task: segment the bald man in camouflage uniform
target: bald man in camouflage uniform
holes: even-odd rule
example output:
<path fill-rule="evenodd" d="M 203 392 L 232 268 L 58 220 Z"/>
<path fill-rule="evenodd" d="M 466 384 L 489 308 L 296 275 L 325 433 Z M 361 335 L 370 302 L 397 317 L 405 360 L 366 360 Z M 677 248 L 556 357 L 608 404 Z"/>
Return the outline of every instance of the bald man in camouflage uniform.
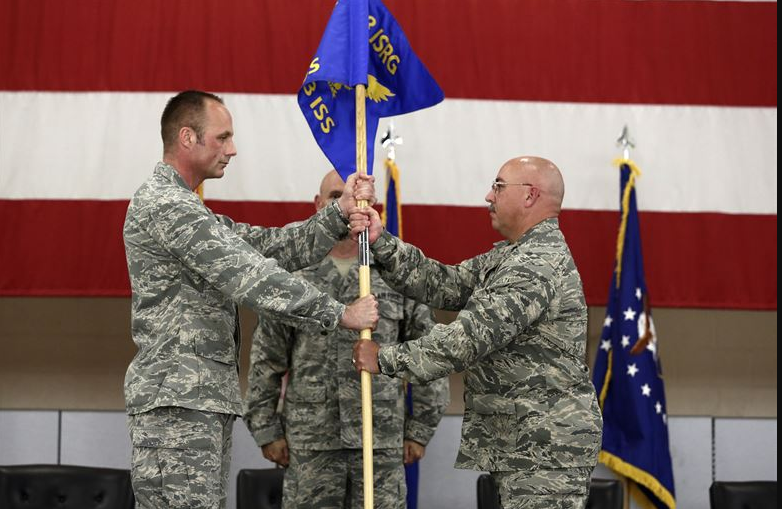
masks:
<path fill-rule="evenodd" d="M 236 154 L 231 116 L 219 97 L 196 90 L 180 93 L 168 102 L 161 120 L 164 156 L 150 179 L 139 188 L 129 205 L 123 231 L 132 293 L 132 336 L 138 350 L 126 373 L 125 392 L 132 446 L 132 481 L 138 507 L 146 509 L 225 507 L 229 468 L 232 422 L 242 412 L 238 378 L 239 326 L 236 302 L 292 322 L 330 332 L 339 324 L 358 330 L 375 325 L 377 318 L 376 302 L 371 297 L 346 306 L 285 271 L 309 265 L 322 257 L 347 231 L 337 202 L 295 229 L 252 227 L 211 212 L 193 191 L 206 178 L 221 178 L 230 159 Z M 354 206 L 352 179 L 340 205 Z M 363 184 L 356 195 L 372 199 L 371 185 Z"/>
<path fill-rule="evenodd" d="M 321 509 L 363 508 L 361 391 L 360 379 L 351 362 L 355 332 L 335 329 L 327 334 L 312 325 L 295 329 L 262 314 L 253 337 L 244 419 L 265 457 L 286 468 L 283 495 L 283 509 L 314 507 Z M 403 463 L 410 463 L 422 457 L 448 403 L 448 380 L 441 379 L 413 387 L 413 415 L 406 415 L 402 380 L 381 375 L 373 379 L 374 509 L 404 509 L 406 488 Z M 428 307 L 406 298 L 389 288 L 371 264 L 371 289 L 378 299 L 380 319 L 373 336 L 381 345 L 394 345 L 422 337 L 435 325 Z M 349 239 L 337 243 L 325 260 L 296 273 L 337 300 L 351 302 L 358 294 L 357 243 Z M 314 205 L 321 211 L 341 197 L 345 184 L 336 171 L 330 171 L 323 180 Z M 282 415 L 276 412 L 285 372 L 289 374 Z"/>
<path fill-rule="evenodd" d="M 384 279 L 398 291 L 439 308 L 460 311 L 453 324 L 436 326 L 426 338 L 396 346 L 383 346 L 368 340 L 355 343 L 356 368 L 422 382 L 456 371 L 465 371 L 465 412 L 457 467 L 489 471 L 498 487 L 502 509 L 585 508 L 591 471 L 595 467 L 603 423 L 585 361 L 587 311 L 581 280 L 557 221 L 565 189 L 559 169 L 545 158 L 521 157 L 505 162 L 486 197 L 493 228 L 506 238 L 490 251 L 452 267 L 426 258 L 419 250 L 383 232 L 376 213 L 364 208 L 365 217 L 354 211 L 350 218 L 355 227 L 370 225 L 371 248 Z"/>

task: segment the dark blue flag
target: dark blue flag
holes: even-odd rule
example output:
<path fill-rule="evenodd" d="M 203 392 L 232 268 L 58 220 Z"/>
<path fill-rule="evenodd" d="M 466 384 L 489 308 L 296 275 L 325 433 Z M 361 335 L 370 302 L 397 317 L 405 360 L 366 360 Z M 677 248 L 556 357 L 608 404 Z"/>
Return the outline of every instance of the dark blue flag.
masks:
<path fill-rule="evenodd" d="M 598 459 L 613 471 L 630 479 L 631 493 L 643 508 L 675 509 L 675 492 L 669 444 L 665 395 L 655 332 L 651 316 L 643 265 L 639 224 L 634 183 L 639 171 L 631 161 L 624 159 L 621 163 L 621 221 L 617 245 L 617 256 L 609 294 L 609 300 L 594 371 L 594 384 L 598 394 L 604 422 L 602 448 Z"/>
<path fill-rule="evenodd" d="M 355 85 L 364 83 L 367 87 L 366 121 L 368 150 L 367 158 L 367 172 L 372 174 L 373 146 L 379 118 L 407 113 L 431 106 L 443 100 L 443 92 L 413 51 L 399 25 L 380 0 L 338 0 L 298 96 L 299 105 L 319 146 L 344 179 L 356 171 Z"/>
<path fill-rule="evenodd" d="M 399 181 L 400 175 L 398 167 L 393 159 L 389 158 L 385 160 L 386 174 L 386 199 L 382 216 L 383 224 L 388 232 L 402 239 L 402 228 L 401 197 L 399 187 Z M 407 489 L 407 509 L 417 509 L 419 477 L 419 461 L 405 466 L 405 474 Z M 408 383 L 406 391 L 405 404 L 407 415 L 413 415 L 413 385 Z"/>
<path fill-rule="evenodd" d="M 382 216 L 382 220 L 385 227 L 388 232 L 402 239 L 402 224 L 401 205 L 399 187 L 399 170 L 395 162 L 388 158 L 385 163 L 387 179 L 386 180 L 386 198 Z"/>
<path fill-rule="evenodd" d="M 407 491 L 406 501 L 407 505 L 407 509 L 417 509 L 419 478 L 420 477 L 419 473 L 420 465 L 418 460 L 412 463 L 405 465 L 405 475 Z M 413 393 L 413 385 L 408 383 L 406 393 L 406 408 L 408 415 L 413 415 L 413 401 L 412 397 Z"/>

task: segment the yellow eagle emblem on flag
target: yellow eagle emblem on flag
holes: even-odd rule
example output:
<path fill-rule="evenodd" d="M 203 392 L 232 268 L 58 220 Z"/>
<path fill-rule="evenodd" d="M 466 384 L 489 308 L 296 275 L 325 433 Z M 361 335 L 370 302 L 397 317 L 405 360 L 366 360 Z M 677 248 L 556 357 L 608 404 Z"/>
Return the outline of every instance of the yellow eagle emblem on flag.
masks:
<path fill-rule="evenodd" d="M 388 101 L 390 97 L 396 96 L 390 90 L 390 89 L 381 84 L 373 75 L 368 75 L 367 95 L 369 99 L 377 103 L 381 101 Z"/>
<path fill-rule="evenodd" d="M 367 97 L 376 103 L 383 101 L 388 101 L 390 97 L 396 96 L 390 89 L 381 84 L 373 75 L 368 75 Z M 332 97 L 336 97 L 340 90 L 351 90 L 354 88 L 345 84 L 334 82 L 328 82 Z"/>
<path fill-rule="evenodd" d="M 339 91 L 343 89 L 348 90 L 352 90 L 352 87 L 349 86 L 345 84 L 334 82 L 328 82 L 329 87 L 332 95 L 332 97 L 336 97 Z"/>

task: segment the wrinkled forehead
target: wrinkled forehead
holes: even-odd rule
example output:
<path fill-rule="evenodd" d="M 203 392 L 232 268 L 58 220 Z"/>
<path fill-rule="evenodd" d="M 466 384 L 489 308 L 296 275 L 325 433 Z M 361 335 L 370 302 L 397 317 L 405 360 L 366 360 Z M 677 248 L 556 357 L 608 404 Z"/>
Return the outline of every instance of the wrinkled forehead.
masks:
<path fill-rule="evenodd" d="M 515 159 L 505 163 L 500 169 L 497 175 L 497 179 L 506 182 L 513 182 L 531 178 L 531 165 L 524 163 L 523 160 Z"/>

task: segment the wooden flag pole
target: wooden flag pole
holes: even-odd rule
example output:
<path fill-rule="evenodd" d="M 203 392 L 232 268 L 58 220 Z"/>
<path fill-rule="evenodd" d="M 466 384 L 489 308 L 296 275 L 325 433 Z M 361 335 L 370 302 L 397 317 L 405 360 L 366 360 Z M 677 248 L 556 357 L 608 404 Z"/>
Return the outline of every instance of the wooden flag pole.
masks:
<path fill-rule="evenodd" d="M 372 400 L 372 385 L 371 374 L 366 371 L 361 371 L 362 421 L 363 470 L 364 492 L 364 509 L 373 509 L 374 505 L 373 494 L 373 423 Z M 356 112 L 356 171 L 361 175 L 367 175 L 367 150 L 366 127 L 366 87 L 362 84 L 357 84 L 355 90 Z M 369 257 L 369 244 L 368 231 L 366 230 L 359 235 L 359 296 L 363 297 L 371 293 Z M 371 329 L 363 329 L 360 334 L 360 340 L 371 340 Z M 359 207 L 369 206 L 368 200 L 362 200 L 357 203 Z"/>

